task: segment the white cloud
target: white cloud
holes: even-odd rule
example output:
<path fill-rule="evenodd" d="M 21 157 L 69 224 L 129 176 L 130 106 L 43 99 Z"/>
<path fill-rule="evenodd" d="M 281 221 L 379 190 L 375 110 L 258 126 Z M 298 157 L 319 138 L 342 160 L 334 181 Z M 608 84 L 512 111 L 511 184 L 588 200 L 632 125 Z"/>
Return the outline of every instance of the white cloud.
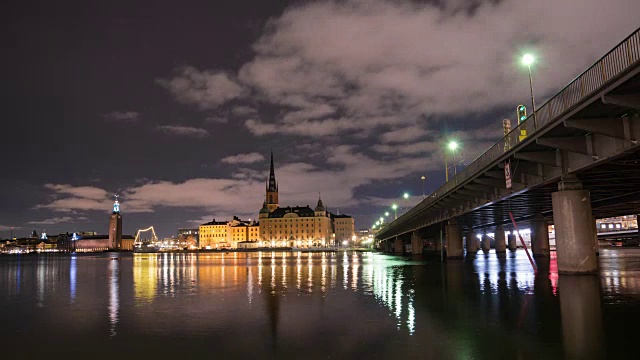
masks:
<path fill-rule="evenodd" d="M 132 111 L 115 111 L 108 114 L 104 114 L 103 117 L 106 120 L 111 121 L 134 122 L 138 121 L 139 119 L 140 114 L 138 112 Z"/>
<path fill-rule="evenodd" d="M 27 223 L 29 224 L 39 224 L 48 225 L 64 223 L 70 223 L 76 220 L 72 217 L 66 216 L 62 217 L 57 217 L 49 218 L 44 220 L 36 221 L 31 221 Z"/>
<path fill-rule="evenodd" d="M 66 184 L 44 184 L 45 188 L 49 189 L 61 194 L 71 195 L 77 197 L 85 198 L 95 200 L 102 200 L 106 199 L 109 195 L 109 193 L 103 189 L 92 186 L 84 186 L 76 187 Z"/>
<path fill-rule="evenodd" d="M 244 88 L 227 73 L 219 71 L 211 71 L 207 70 L 201 71 L 191 66 L 186 66 L 176 70 L 176 75 L 171 79 L 158 79 L 157 82 L 172 93 L 180 102 L 187 104 L 192 104 L 197 106 L 201 109 L 213 109 L 226 102 L 239 97 L 245 93 Z"/>
<path fill-rule="evenodd" d="M 165 134 L 191 137 L 202 138 L 209 136 L 209 132 L 205 129 L 187 126 L 173 125 L 162 125 L 164 126 L 159 126 L 155 129 Z"/>
<path fill-rule="evenodd" d="M 386 180 L 400 179 L 425 167 L 425 159 L 420 157 L 406 158 L 401 161 L 386 161 L 369 157 L 350 146 L 337 146 L 324 150 L 328 166 L 324 168 L 303 162 L 277 164 L 276 173 L 280 190 L 280 198 L 282 205 L 314 205 L 320 192 L 323 200 L 332 210 L 338 207 L 342 209 L 360 204 L 355 195 L 356 190 L 364 185 Z M 131 186 L 122 191 L 121 204 L 123 213 L 134 212 L 151 212 L 163 207 L 200 209 L 204 214 L 214 214 L 239 215 L 245 218 L 252 218 L 256 216 L 264 199 L 264 185 L 268 172 L 266 163 L 262 172 L 254 170 L 242 168 L 228 178 L 199 178 L 178 182 L 146 180 L 139 184 Z M 82 210 L 94 210 L 107 211 L 111 209 L 112 200 L 106 197 L 107 191 L 101 190 L 106 196 L 102 199 L 81 198 L 78 194 L 85 193 L 94 198 L 94 193 L 75 190 L 85 187 L 73 187 L 69 185 L 49 185 L 45 188 L 55 193 L 52 201 L 38 207 L 61 211 Z"/>
<path fill-rule="evenodd" d="M 253 153 L 240 154 L 224 157 L 226 158 L 221 159 L 221 162 L 229 164 L 249 164 L 258 162 L 264 160 L 264 156 L 256 152 L 251 152 Z"/>
<path fill-rule="evenodd" d="M 539 60 L 533 67 L 534 89 L 539 101 L 556 92 L 638 27 L 639 1 L 633 0 L 584 0 L 579 2 L 550 0 L 528 1 L 447 1 L 441 6 L 408 1 L 354 0 L 350 1 L 310 2 L 286 9 L 282 15 L 271 20 L 264 33 L 254 45 L 255 57 L 241 66 L 237 76 L 242 86 L 229 79 L 235 89 L 227 98 L 215 97 L 214 105 L 246 95 L 239 88 L 251 88 L 252 100 L 283 108 L 281 115 L 273 118 L 253 116 L 243 124 L 256 136 L 279 134 L 311 136 L 355 135 L 358 128 L 368 132 L 389 124 L 394 129 L 412 125 L 422 115 L 443 115 L 464 119 L 465 115 L 485 112 L 494 108 L 528 102 L 529 90 L 526 72 L 518 61 L 524 51 L 535 51 Z M 189 96 L 197 100 L 187 101 L 180 95 L 208 87 L 194 85 L 206 80 L 188 81 L 183 78 L 206 78 L 221 74 L 190 69 L 175 79 L 177 88 L 185 90 L 175 93 L 180 101 L 202 105 L 201 96 Z"/>

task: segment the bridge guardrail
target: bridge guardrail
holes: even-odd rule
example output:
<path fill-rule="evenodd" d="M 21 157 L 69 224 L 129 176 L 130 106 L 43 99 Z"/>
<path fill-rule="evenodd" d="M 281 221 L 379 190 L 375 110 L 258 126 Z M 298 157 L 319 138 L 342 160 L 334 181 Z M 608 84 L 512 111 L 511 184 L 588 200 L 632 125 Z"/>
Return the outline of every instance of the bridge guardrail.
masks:
<path fill-rule="evenodd" d="M 518 145 L 520 130 L 528 130 L 527 134 L 529 136 L 564 113 L 599 89 L 611 79 L 616 77 L 640 60 L 640 27 L 584 72 L 578 76 L 553 97 L 547 101 L 524 121 L 514 128 L 510 132 L 461 171 L 413 208 L 393 221 L 380 231 L 381 234 L 392 229 L 401 222 L 407 220 L 420 212 L 471 177 L 484 169 L 493 162 L 500 157 L 514 145 Z"/>

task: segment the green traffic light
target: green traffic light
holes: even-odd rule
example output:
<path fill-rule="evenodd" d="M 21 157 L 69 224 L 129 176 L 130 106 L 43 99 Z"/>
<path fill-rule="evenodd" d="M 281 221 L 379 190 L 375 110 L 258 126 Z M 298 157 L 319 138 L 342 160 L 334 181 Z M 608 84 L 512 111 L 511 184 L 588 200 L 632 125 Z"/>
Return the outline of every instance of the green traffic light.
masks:
<path fill-rule="evenodd" d="M 521 115 L 520 120 L 526 120 L 526 116 L 522 116 Z"/>
<path fill-rule="evenodd" d="M 525 109 L 525 107 L 524 106 L 520 106 L 519 109 L 520 111 L 524 111 Z"/>

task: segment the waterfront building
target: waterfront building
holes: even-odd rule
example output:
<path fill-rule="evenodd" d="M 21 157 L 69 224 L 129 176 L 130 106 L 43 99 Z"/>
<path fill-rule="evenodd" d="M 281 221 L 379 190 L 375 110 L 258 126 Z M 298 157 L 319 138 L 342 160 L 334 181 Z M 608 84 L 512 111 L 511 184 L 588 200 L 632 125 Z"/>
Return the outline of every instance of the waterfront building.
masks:
<path fill-rule="evenodd" d="M 112 215 L 110 216 L 109 229 L 109 249 L 122 249 L 122 216 L 120 213 L 120 205 L 117 199 L 117 194 L 113 207 Z"/>
<path fill-rule="evenodd" d="M 122 216 L 120 212 L 120 205 L 116 195 L 116 199 L 113 205 L 113 209 L 109 219 L 109 225 L 108 234 L 100 235 L 94 232 L 65 234 L 62 234 L 57 237 L 58 249 L 62 251 L 75 252 L 123 251 L 133 251 L 134 236 L 130 235 L 122 235 Z"/>
<path fill-rule="evenodd" d="M 196 247 L 194 248 L 199 248 L 199 228 L 179 228 L 178 231 L 178 237 L 181 242 L 185 242 L 189 248 Z"/>
<path fill-rule="evenodd" d="M 259 241 L 259 225 L 254 222 L 242 220 L 235 215 L 231 221 L 217 221 L 214 219 L 210 222 L 203 224 L 199 226 L 199 248 L 204 249 L 213 249 L 238 248 L 238 243 L 248 241 Z"/>
<path fill-rule="evenodd" d="M 355 240 L 355 223 L 353 217 L 346 215 L 341 215 L 331 214 L 331 218 L 333 222 L 334 231 L 336 244 L 345 244 L 345 242 L 352 245 Z"/>
<path fill-rule="evenodd" d="M 200 248 L 207 249 L 215 249 L 221 247 L 230 247 L 227 241 L 228 236 L 227 229 L 227 222 L 223 221 L 217 221 L 214 219 L 210 222 L 206 223 L 199 226 L 199 238 L 200 240 L 199 244 Z"/>
<path fill-rule="evenodd" d="M 293 206 L 280 207 L 278 194 L 279 190 L 275 175 L 273 153 L 271 153 L 269 175 L 266 186 L 266 193 L 265 200 L 259 212 L 259 228 L 260 246 L 267 247 L 320 247 L 336 245 L 337 234 L 334 229 L 339 229 L 339 239 L 351 240 L 354 233 L 354 223 L 353 218 L 347 215 L 334 215 L 327 211 L 320 197 L 315 208 L 312 209 L 309 205 L 303 206 Z"/>

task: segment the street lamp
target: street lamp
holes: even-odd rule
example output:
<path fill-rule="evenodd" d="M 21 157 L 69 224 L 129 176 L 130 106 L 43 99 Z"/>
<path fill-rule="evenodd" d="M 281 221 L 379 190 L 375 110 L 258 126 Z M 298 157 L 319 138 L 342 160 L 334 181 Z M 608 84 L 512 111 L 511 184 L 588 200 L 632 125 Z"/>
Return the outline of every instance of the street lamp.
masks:
<path fill-rule="evenodd" d="M 408 209 L 408 203 L 409 195 L 406 191 L 403 195 L 403 197 L 405 200 L 405 209 L 409 210 Z"/>
<path fill-rule="evenodd" d="M 385 212 L 385 216 L 388 217 L 389 216 L 389 212 Z"/>
<path fill-rule="evenodd" d="M 397 204 L 393 204 L 392 207 L 392 209 L 394 210 L 394 214 L 396 220 L 397 218 L 397 208 L 398 208 Z"/>
<path fill-rule="evenodd" d="M 452 151 L 453 155 L 453 161 L 455 165 L 455 151 L 458 147 L 458 143 L 456 141 L 452 141 L 447 144 L 447 148 Z M 444 157 L 445 161 L 445 172 L 446 180 L 447 182 L 449 178 L 448 171 L 449 169 L 447 159 L 447 150 L 445 149 Z"/>
<path fill-rule="evenodd" d="M 425 190 L 424 183 L 426 178 L 423 174 L 423 176 L 421 176 L 422 184 L 422 196 L 424 200 L 425 197 Z"/>
<path fill-rule="evenodd" d="M 531 65 L 534 63 L 535 59 L 533 55 L 528 53 L 524 54 L 522 60 L 523 64 L 527 66 L 528 70 L 529 79 L 530 87 L 531 100 L 533 113 L 534 124 L 534 128 L 537 129 L 537 124 L 536 111 L 533 90 L 532 86 Z"/>

